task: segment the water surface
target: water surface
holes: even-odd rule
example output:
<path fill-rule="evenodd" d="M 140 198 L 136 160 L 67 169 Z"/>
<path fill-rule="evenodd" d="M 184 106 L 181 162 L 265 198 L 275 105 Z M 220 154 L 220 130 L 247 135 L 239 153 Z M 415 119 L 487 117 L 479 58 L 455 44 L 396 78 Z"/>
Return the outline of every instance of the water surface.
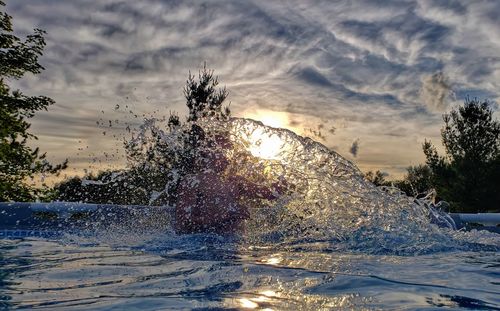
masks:
<path fill-rule="evenodd" d="M 191 309 L 216 310 L 247 309 L 288 310 L 292 309 L 313 310 L 348 309 L 365 310 L 390 309 L 431 309 L 452 308 L 500 310 L 500 257 L 498 252 L 447 252 L 416 256 L 374 255 L 352 252 L 329 251 L 319 242 L 277 248 L 247 245 L 228 239 L 207 235 L 192 235 L 180 237 L 160 237 L 130 246 L 103 243 L 72 237 L 57 240 L 35 238 L 0 240 L 1 263 L 0 306 L 5 309 L 88 310 L 128 310 Z"/>

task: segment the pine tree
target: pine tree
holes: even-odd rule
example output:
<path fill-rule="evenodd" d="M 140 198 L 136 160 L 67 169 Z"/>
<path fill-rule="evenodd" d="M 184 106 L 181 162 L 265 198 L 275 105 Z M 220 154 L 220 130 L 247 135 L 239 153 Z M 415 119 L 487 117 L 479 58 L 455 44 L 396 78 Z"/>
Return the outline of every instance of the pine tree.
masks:
<path fill-rule="evenodd" d="M 463 212 L 475 212 L 496 211 L 500 210 L 500 122 L 493 119 L 493 111 L 487 101 L 480 102 L 476 99 L 466 99 L 464 105 L 443 116 L 445 124 L 441 132 L 443 145 L 445 146 L 446 156 L 440 156 L 435 147 L 427 140 L 422 147 L 426 156 L 426 163 L 432 171 L 431 178 L 432 183 L 437 191 L 438 196 L 449 202 L 453 210 Z"/>
<path fill-rule="evenodd" d="M 386 181 L 385 178 L 388 174 L 379 170 L 375 171 L 377 172 L 369 171 L 365 174 L 365 178 L 376 186 L 386 186 L 390 185 L 390 182 Z"/>
<path fill-rule="evenodd" d="M 203 68 L 199 73 L 199 78 L 196 82 L 195 76 L 190 73 L 184 89 L 184 93 L 189 111 L 187 119 L 188 122 L 196 122 L 199 118 L 208 117 L 216 118 L 218 120 L 225 120 L 230 116 L 230 111 L 228 107 L 224 107 L 223 104 L 228 95 L 226 88 L 217 89 L 218 83 L 218 77 L 214 75 L 214 71 L 206 69 L 206 62 Z"/>

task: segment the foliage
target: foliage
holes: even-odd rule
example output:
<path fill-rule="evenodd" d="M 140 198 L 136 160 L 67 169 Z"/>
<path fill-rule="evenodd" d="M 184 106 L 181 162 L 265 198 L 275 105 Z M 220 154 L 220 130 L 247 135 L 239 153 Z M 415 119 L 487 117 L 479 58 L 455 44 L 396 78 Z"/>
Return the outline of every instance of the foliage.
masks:
<path fill-rule="evenodd" d="M 129 175 L 119 171 L 105 171 L 95 176 L 89 175 L 84 178 L 74 177 L 63 182 L 56 186 L 58 193 L 57 199 L 61 201 L 108 204 L 108 203 L 128 205 L 141 204 L 145 204 L 148 199 L 145 192 L 141 188 L 134 186 L 134 181 L 126 182 L 123 180 Z"/>
<path fill-rule="evenodd" d="M 4 12 L 0 12 L 0 201 L 30 201 L 42 198 L 47 188 L 36 188 L 27 184 L 27 180 L 34 178 L 35 174 L 57 173 L 66 166 L 66 162 L 53 167 L 46 159 L 45 153 L 41 155 L 38 148 L 33 149 L 27 145 L 30 139 L 38 139 L 34 135 L 28 132 L 31 124 L 26 120 L 33 117 L 36 111 L 47 110 L 48 106 L 54 103 L 52 99 L 44 96 L 26 96 L 18 90 L 12 91 L 7 83 L 8 79 L 20 79 L 26 73 L 38 74 L 44 69 L 38 62 L 38 57 L 42 55 L 45 44 L 44 37 L 44 31 L 37 29 L 23 41 L 12 33 L 12 17 Z M 6 5 L 0 1 L 0 6 Z"/>
<path fill-rule="evenodd" d="M 230 111 L 228 107 L 224 107 L 223 104 L 228 95 L 226 88 L 217 89 L 218 83 L 218 77 L 214 75 L 214 71 L 206 69 L 206 62 L 203 68 L 199 73 L 198 81 L 196 81 L 195 76 L 190 73 L 186 85 L 184 89 L 184 93 L 189 111 L 187 119 L 188 122 L 194 122 L 203 117 L 212 117 L 218 120 L 224 120 L 228 118 L 230 114 Z"/>
<path fill-rule="evenodd" d="M 374 173 L 369 171 L 366 175 L 367 179 L 378 186 L 392 185 L 400 189 L 410 196 L 421 197 L 433 190 L 437 193 L 437 200 L 443 200 L 449 203 L 451 211 L 472 213 L 483 212 L 500 212 L 500 122 L 493 119 L 493 111 L 489 102 L 466 98 L 464 105 L 453 110 L 448 114 L 443 115 L 444 125 L 441 131 L 442 141 L 446 152 L 444 156 L 439 155 L 435 146 L 429 141 L 425 141 L 423 145 L 423 151 L 426 157 L 426 164 L 408 167 L 407 173 L 403 179 L 390 182 L 385 180 L 384 174 L 378 171 Z"/>
<path fill-rule="evenodd" d="M 376 186 L 385 186 L 390 185 L 390 182 L 386 181 L 385 178 L 388 174 L 384 172 L 378 170 L 374 173 L 373 171 L 369 171 L 365 174 L 365 178 Z"/>
<path fill-rule="evenodd" d="M 407 172 L 402 180 L 398 180 L 394 182 L 394 186 L 398 188 L 404 192 L 409 196 L 417 197 L 421 197 L 427 195 L 429 191 L 433 188 L 431 181 L 431 169 L 426 165 L 418 165 L 416 166 L 411 166 L 407 168 Z"/>
<path fill-rule="evenodd" d="M 125 146 L 129 168 L 119 172 L 105 172 L 96 177 L 88 176 L 83 179 L 76 178 L 63 182 L 56 187 L 59 193 L 59 200 L 101 203 L 155 205 L 171 204 L 175 202 L 177 188 L 182 176 L 190 173 L 194 169 L 195 159 L 199 158 L 200 146 L 209 143 L 209 139 L 203 129 L 198 125 L 199 121 L 205 118 L 211 118 L 221 121 L 227 120 L 230 115 L 229 109 L 223 105 L 228 93 L 225 88 L 218 89 L 218 78 L 214 74 L 213 70 L 208 70 L 205 65 L 199 73 L 198 80 L 190 73 L 184 91 L 188 110 L 188 115 L 184 124 L 176 114 L 171 114 L 164 129 L 159 128 L 158 123 L 162 120 L 150 119 L 145 121 L 136 137 L 126 143 Z"/>
<path fill-rule="evenodd" d="M 369 171 L 365 174 L 365 178 L 376 186 L 386 186 L 399 188 L 402 191 L 407 195 L 418 198 L 427 195 L 432 188 L 431 179 L 431 169 L 426 165 L 420 165 L 408 167 L 406 175 L 400 180 L 385 180 L 388 174 L 377 170 L 377 172 Z"/>
<path fill-rule="evenodd" d="M 431 182 L 440 197 L 450 203 L 452 210 L 462 212 L 475 212 L 498 211 L 500 206 L 500 122 L 493 119 L 493 111 L 487 101 L 480 102 L 476 99 L 466 99 L 464 105 L 443 116 L 445 124 L 441 132 L 443 145 L 446 151 L 446 156 L 440 156 L 431 142 L 427 141 L 423 144 L 423 150 L 426 157 L 426 163 L 431 171 Z"/>

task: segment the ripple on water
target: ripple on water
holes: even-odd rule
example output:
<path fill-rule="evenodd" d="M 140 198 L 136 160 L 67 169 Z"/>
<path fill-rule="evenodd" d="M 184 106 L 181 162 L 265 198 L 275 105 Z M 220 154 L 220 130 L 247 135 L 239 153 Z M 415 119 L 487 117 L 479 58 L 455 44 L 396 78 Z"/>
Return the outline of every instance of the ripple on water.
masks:
<path fill-rule="evenodd" d="M 146 310 L 165 309 L 228 308 L 271 309 L 275 310 L 294 309 L 317 310 L 322 309 L 392 309 L 404 306 L 409 309 L 435 307 L 489 309 L 500 308 L 500 287 L 498 279 L 500 256 L 496 253 L 451 252 L 421 256 L 374 255 L 325 251 L 315 246 L 302 245 L 300 250 L 264 247 L 231 242 L 225 243 L 219 239 L 208 238 L 208 243 L 202 244 L 200 236 L 182 237 L 185 246 L 166 240 L 163 247 L 158 243 L 148 248 L 149 243 L 132 247 L 65 243 L 36 239 L 1 241 L 2 264 L 1 269 L 1 305 L 11 308 L 69 309 L 82 310 L 137 309 Z"/>

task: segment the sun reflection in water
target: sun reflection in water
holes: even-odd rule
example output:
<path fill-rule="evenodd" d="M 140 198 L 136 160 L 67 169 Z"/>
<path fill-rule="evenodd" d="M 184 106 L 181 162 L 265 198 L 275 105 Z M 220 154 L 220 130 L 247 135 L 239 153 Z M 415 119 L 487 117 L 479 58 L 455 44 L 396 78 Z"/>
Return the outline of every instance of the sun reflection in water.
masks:
<path fill-rule="evenodd" d="M 280 264 L 283 260 L 283 258 L 278 254 L 276 255 L 271 255 L 271 257 L 269 258 L 262 259 L 261 262 L 267 264 L 272 265 L 276 265 Z"/>
<path fill-rule="evenodd" d="M 259 292 L 259 296 L 250 298 L 238 298 L 237 300 L 239 307 L 246 309 L 255 309 L 259 308 L 259 310 L 265 310 L 270 311 L 274 310 L 274 309 L 267 307 L 266 304 L 269 305 L 272 301 L 273 298 L 279 298 L 279 294 L 274 291 L 270 290 L 266 290 Z M 266 307 L 264 308 L 261 307 Z"/>
<path fill-rule="evenodd" d="M 270 290 L 264 290 L 254 294 L 246 293 L 243 297 L 227 300 L 227 306 L 239 309 L 264 310 L 270 311 L 275 310 L 300 310 L 304 309 L 311 310 L 331 310 L 331 309 L 367 310 L 363 305 L 372 301 L 372 297 L 364 297 L 357 294 L 341 294 L 337 296 L 329 297 L 324 297 L 320 295 L 307 294 L 299 290 L 280 292 L 280 293 Z M 294 284 L 298 288 L 306 288 L 310 286 L 314 286 L 317 282 L 310 280 L 310 283 L 302 283 L 299 281 Z"/>
<path fill-rule="evenodd" d="M 242 308 L 251 309 L 255 309 L 259 307 L 259 305 L 258 304 L 254 302 L 249 299 L 243 298 L 238 299 L 238 301 Z"/>

